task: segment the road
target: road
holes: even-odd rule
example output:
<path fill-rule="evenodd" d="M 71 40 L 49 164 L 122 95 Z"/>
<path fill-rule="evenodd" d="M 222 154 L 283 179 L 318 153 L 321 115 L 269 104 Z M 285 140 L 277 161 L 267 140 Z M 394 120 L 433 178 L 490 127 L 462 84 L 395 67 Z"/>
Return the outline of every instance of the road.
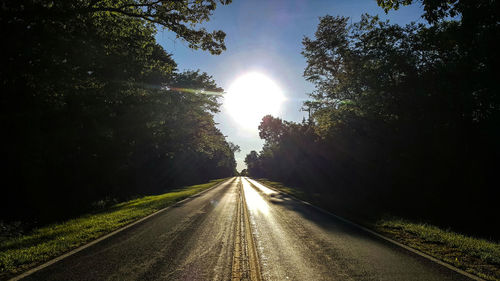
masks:
<path fill-rule="evenodd" d="M 268 188 L 252 180 L 239 177 L 230 180 L 204 193 L 192 198 L 69 257 L 30 275 L 22 280 L 471 280 L 464 276 L 337 219 L 314 208 Z"/>

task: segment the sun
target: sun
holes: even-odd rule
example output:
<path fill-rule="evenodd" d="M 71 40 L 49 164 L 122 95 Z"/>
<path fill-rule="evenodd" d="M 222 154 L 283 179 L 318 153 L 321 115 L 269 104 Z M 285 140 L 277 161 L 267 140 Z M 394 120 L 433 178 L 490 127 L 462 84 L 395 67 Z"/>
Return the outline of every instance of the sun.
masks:
<path fill-rule="evenodd" d="M 282 103 L 286 100 L 281 90 L 276 83 L 266 76 L 257 72 L 251 72 L 238 77 L 229 87 L 224 99 L 224 107 L 232 118 L 244 129 L 251 130 L 256 130 L 263 116 L 268 114 L 277 115 L 280 111 Z"/>

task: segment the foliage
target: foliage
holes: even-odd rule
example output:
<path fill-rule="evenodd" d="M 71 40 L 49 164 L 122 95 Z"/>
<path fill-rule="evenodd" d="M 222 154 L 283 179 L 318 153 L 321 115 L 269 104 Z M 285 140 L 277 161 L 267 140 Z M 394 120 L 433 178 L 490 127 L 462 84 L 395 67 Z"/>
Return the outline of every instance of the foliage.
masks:
<path fill-rule="evenodd" d="M 3 2 L 1 10 L 2 37 L 9 43 L 0 55 L 1 98 L 0 121 L 6 138 L 2 138 L 0 145 L 3 157 L 1 173 L 6 188 L 1 192 L 2 218 L 28 220 L 41 223 L 69 217 L 89 209 L 93 202 L 108 198 L 123 200 L 138 194 L 150 194 L 171 187 L 204 182 L 210 179 L 230 176 L 235 172 L 234 149 L 216 127 L 213 117 L 220 105 L 217 99 L 223 92 L 208 74 L 197 71 L 178 72 L 172 58 L 155 40 L 156 27 L 161 26 L 170 29 L 192 46 L 217 53 L 224 49 L 223 34 L 219 31 L 211 35 L 202 29 L 195 30 L 196 25 L 207 20 L 216 6 L 216 1 L 26 1 Z"/>
<path fill-rule="evenodd" d="M 2 7 L 0 11 L 0 18 L 10 25 L 22 26 L 29 30 L 48 27 L 52 24 L 61 26 L 65 29 L 72 26 L 66 22 L 76 19 L 82 19 L 95 16 L 107 16 L 134 21 L 138 20 L 151 26 L 155 25 L 173 31 L 176 35 L 189 43 L 189 47 L 196 49 L 200 48 L 209 51 L 213 54 L 220 54 L 225 48 L 224 39 L 226 34 L 221 30 L 210 32 L 203 28 L 196 29 L 196 26 L 209 20 L 211 14 L 216 8 L 218 3 L 225 5 L 229 4 L 232 0 L 174 1 L 140 0 L 128 0 L 112 1 L 108 0 L 58 1 L 40 0 L 42 1 L 25 0 L 21 1 L 11 1 Z"/>
<path fill-rule="evenodd" d="M 455 17 L 460 16 L 462 19 L 462 23 L 469 25 L 475 25 L 480 28 L 481 21 L 483 23 L 487 22 L 490 24 L 495 22 L 495 20 L 498 16 L 499 4 L 497 1 L 481 0 L 418 0 L 422 5 L 425 11 L 422 17 L 426 19 L 429 23 L 434 23 L 445 20 L 450 17 Z M 384 9 L 386 13 L 392 9 L 397 10 L 401 6 L 405 6 L 414 3 L 414 0 L 377 0 L 378 5 Z"/>
<path fill-rule="evenodd" d="M 183 199 L 207 189 L 225 180 L 219 179 L 208 183 L 191 186 L 153 196 L 147 196 L 114 205 L 97 213 L 89 214 L 60 223 L 58 223 L 35 229 L 27 234 L 0 240 L 0 278 L 4 279 L 9 275 L 20 273 L 21 271 L 40 263 L 48 260 L 115 230 L 132 222 L 173 204 Z"/>
<path fill-rule="evenodd" d="M 429 24 L 394 25 L 365 14 L 359 23 L 349 24 L 349 18 L 328 16 L 321 18 L 314 38 L 304 37 L 302 53 L 308 62 L 303 75 L 317 86 L 304 106 L 311 114 L 310 120 L 297 124 L 266 116 L 259 127 L 260 135 L 266 142 L 262 151 L 249 154 L 246 160 L 250 176 L 263 177 L 302 187 L 308 192 L 321 194 L 339 209 L 349 209 L 365 215 L 392 213 L 402 216 L 426 220 L 463 231 L 486 235 L 494 235 L 491 224 L 498 209 L 493 196 L 496 184 L 496 172 L 500 167 L 500 129 L 500 101 L 496 66 L 499 62 L 498 52 L 492 47 L 499 30 L 495 20 L 485 19 L 475 23 L 466 21 L 465 12 L 457 8 L 462 18 L 448 21 L 443 18 Z M 480 16 L 483 8 L 472 5 L 466 17 Z M 455 5 L 468 5 L 469 1 L 456 1 Z M 485 14 L 498 20 L 498 16 L 491 12 Z"/>

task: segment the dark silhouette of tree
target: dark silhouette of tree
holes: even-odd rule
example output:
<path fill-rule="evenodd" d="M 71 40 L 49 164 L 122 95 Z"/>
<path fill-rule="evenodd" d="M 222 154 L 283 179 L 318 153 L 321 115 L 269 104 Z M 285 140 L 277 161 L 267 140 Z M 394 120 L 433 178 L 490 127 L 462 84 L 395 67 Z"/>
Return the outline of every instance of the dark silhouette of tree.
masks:
<path fill-rule="evenodd" d="M 189 43 L 189 47 L 196 49 L 200 48 L 209 51 L 213 54 L 220 54 L 225 48 L 224 39 L 226 34 L 221 30 L 210 32 L 203 28 L 198 29 L 194 27 L 209 20 L 211 14 L 216 8 L 218 3 L 225 5 L 229 4 L 232 0 L 215 0 L 193 1 L 184 0 L 176 1 L 141 0 L 124 0 L 120 1 L 100 0 L 72 1 L 41 1 L 26 0 L 22 1 L 10 1 L 1 7 L 0 18 L 4 19 L 4 23 L 11 25 L 15 24 L 22 25 L 28 29 L 56 21 L 61 23 L 78 18 L 98 16 L 106 14 L 133 20 L 139 20 L 151 26 L 156 25 L 175 32 L 178 37 L 183 39 Z"/>
<path fill-rule="evenodd" d="M 260 138 L 265 140 L 267 145 L 274 145 L 278 143 L 285 132 L 285 128 L 283 123 L 280 118 L 275 118 L 270 115 L 263 116 L 263 118 L 261 123 L 258 128 L 259 130 L 259 134 Z"/>
<path fill-rule="evenodd" d="M 88 210 L 94 201 L 112 199 L 122 200 L 136 195 L 161 192 L 169 188 L 233 175 L 236 167 L 234 156 L 236 146 L 229 143 L 215 125 L 213 114 L 219 111 L 218 97 L 223 93 L 208 74 L 197 71 L 178 72 L 174 60 L 155 40 L 156 27 L 171 29 L 194 49 L 199 48 L 217 54 L 224 50 L 223 31 L 210 33 L 203 29 L 195 29 L 198 24 L 208 20 L 217 3 L 225 4 L 230 1 L 9 1 L 2 4 L 0 16 L 2 38 L 8 42 L 0 56 L 0 120 L 5 138 L 1 138 L 2 170 L 2 219 L 25 219 L 42 222 L 68 217 Z"/>
<path fill-rule="evenodd" d="M 313 39 L 305 36 L 303 54 L 307 61 L 304 77 L 317 87 L 303 107 L 310 112 L 310 120 L 299 123 L 288 122 L 266 115 L 259 127 L 261 137 L 266 141 L 262 151 L 249 154 L 246 159 L 249 175 L 256 177 L 265 177 L 299 187 L 311 194 L 321 194 L 318 200 L 339 211 L 373 218 L 379 214 L 387 213 L 425 220 L 477 234 L 492 236 L 491 222 L 499 211 L 495 201 L 496 172 L 500 167 L 500 110 L 499 89 L 495 77 L 499 77 L 497 67 L 499 60 L 494 41 L 499 35 L 498 14 L 495 1 L 423 1 L 428 24 L 394 25 L 365 14 L 359 23 L 349 24 L 349 18 L 328 16 L 321 18 Z M 387 10 L 412 1 L 379 1 Z M 458 16 L 450 20 L 447 16 Z"/>
<path fill-rule="evenodd" d="M 247 170 L 249 175 L 253 176 L 257 176 L 260 177 L 261 175 L 259 159 L 259 156 L 257 152 L 255 151 L 251 151 L 245 158 L 245 160 L 244 160 L 247 166 Z"/>

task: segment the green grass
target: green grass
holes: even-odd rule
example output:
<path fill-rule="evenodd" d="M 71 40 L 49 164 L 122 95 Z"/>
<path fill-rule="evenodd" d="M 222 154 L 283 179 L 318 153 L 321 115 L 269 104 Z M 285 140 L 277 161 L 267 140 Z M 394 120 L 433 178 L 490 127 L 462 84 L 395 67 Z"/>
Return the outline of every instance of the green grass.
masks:
<path fill-rule="evenodd" d="M 500 244 L 486 240 L 470 237 L 447 230 L 444 230 L 432 225 L 413 222 L 397 218 L 395 219 L 383 219 L 374 224 L 374 229 L 378 232 L 448 263 L 468 272 L 476 275 L 487 280 L 500 280 Z"/>
<path fill-rule="evenodd" d="M 36 229 L 25 235 L 5 239 L 0 242 L 0 279 L 5 279 L 51 259 L 113 231 L 132 222 L 173 204 L 179 201 L 209 188 L 225 180 L 219 178 L 208 183 L 181 188 L 168 193 L 152 196 L 148 196 L 117 204 L 99 213 L 85 215 L 62 223 L 54 224 Z"/>
<path fill-rule="evenodd" d="M 447 230 L 443 230 L 436 226 L 416 222 L 412 222 L 402 219 L 397 218 L 368 220 L 364 218 L 349 216 L 347 218 L 406 245 L 432 256 L 463 270 L 487 280 L 500 280 L 500 244 L 486 240 L 467 236 Z M 264 184 L 277 189 L 298 198 L 312 203 L 316 203 L 315 196 L 307 194 L 296 189 L 284 186 L 282 183 L 270 181 L 265 179 L 258 179 L 258 181 Z"/>

